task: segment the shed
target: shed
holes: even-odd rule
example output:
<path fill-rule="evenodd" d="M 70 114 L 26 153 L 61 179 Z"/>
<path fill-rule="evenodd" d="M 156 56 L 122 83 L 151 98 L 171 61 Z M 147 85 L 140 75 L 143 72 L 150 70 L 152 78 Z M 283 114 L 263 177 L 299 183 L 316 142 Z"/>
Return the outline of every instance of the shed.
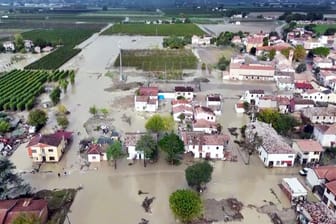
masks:
<path fill-rule="evenodd" d="M 304 201 L 306 199 L 307 195 L 307 191 L 297 178 L 283 178 L 282 181 L 282 187 L 287 196 L 291 201 L 292 204 L 296 204 L 300 201 Z"/>

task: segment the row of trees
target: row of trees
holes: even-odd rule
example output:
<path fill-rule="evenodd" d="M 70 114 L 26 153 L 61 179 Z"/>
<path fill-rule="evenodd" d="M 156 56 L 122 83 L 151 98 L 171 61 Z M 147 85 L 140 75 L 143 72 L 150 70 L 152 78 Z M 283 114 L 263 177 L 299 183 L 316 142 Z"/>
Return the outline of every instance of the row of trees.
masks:
<path fill-rule="evenodd" d="M 189 36 L 181 37 L 175 36 L 171 36 L 169 37 L 165 37 L 163 40 L 163 47 L 168 48 L 175 49 L 179 49 L 184 48 L 185 45 L 190 44 L 191 44 L 191 37 Z"/>
<path fill-rule="evenodd" d="M 314 12 L 310 12 L 306 14 L 296 13 L 289 12 L 285 12 L 284 14 L 279 17 L 279 20 L 283 20 L 289 23 L 292 21 L 306 20 L 313 21 L 318 20 L 322 20 L 324 17 L 323 13 Z"/>

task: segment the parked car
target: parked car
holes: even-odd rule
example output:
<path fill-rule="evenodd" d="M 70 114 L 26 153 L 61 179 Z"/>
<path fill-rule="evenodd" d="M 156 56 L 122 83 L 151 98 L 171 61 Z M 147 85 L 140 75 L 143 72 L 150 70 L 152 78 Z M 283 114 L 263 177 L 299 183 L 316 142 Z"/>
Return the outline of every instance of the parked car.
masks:
<path fill-rule="evenodd" d="M 307 176 L 308 170 L 310 168 L 304 168 L 300 170 L 299 173 L 301 176 Z"/>

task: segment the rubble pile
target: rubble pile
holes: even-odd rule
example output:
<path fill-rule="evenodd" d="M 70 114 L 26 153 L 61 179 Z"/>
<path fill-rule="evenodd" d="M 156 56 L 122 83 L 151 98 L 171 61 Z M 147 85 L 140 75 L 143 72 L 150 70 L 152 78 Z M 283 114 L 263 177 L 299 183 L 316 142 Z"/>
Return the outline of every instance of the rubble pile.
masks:
<path fill-rule="evenodd" d="M 302 212 L 302 214 L 305 214 L 304 210 L 305 211 L 309 214 L 311 219 L 312 219 L 310 223 L 315 224 L 321 224 L 319 223 L 328 224 L 334 224 L 336 223 L 336 219 L 333 215 L 331 211 L 328 209 L 326 205 L 320 202 L 318 203 L 306 203 L 298 210 Z"/>

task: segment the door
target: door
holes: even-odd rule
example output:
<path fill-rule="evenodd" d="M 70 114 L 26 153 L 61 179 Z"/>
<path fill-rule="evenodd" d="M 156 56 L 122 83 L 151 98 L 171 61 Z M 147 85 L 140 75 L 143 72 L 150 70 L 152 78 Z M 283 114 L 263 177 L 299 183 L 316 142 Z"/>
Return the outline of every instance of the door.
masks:
<path fill-rule="evenodd" d="M 46 156 L 42 156 L 42 162 L 45 162 L 46 160 Z"/>
<path fill-rule="evenodd" d="M 273 161 L 269 161 L 268 167 L 272 168 L 274 164 L 274 162 Z"/>

